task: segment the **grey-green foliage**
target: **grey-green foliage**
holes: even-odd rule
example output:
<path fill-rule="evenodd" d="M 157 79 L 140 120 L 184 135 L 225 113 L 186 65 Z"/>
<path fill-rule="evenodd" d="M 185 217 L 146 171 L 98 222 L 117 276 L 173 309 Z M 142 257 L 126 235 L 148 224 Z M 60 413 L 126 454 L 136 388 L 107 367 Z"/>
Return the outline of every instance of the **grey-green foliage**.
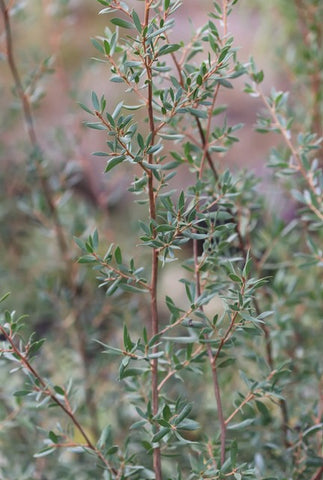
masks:
<path fill-rule="evenodd" d="M 277 64 L 277 55 L 281 60 L 277 66 L 283 76 L 292 82 L 294 95 L 291 102 L 296 113 L 296 121 L 318 134 L 322 134 L 322 86 L 321 75 L 323 64 L 323 58 L 321 46 L 323 37 L 323 10 L 322 1 L 300 0 L 293 2 L 279 0 L 261 4 L 253 3 L 254 9 L 259 9 L 260 14 L 265 16 L 269 19 L 267 27 L 268 31 L 267 35 L 270 37 L 274 28 L 277 35 L 271 54 L 273 54 L 273 61 Z"/>
<path fill-rule="evenodd" d="M 63 477 L 119 479 L 257 479 L 316 478 L 322 468 L 322 416 L 320 348 L 320 318 L 322 250 L 322 173 L 319 166 L 320 140 L 312 131 L 294 130 L 295 114 L 290 108 L 287 94 L 273 89 L 268 97 L 261 88 L 264 74 L 258 71 L 252 59 L 246 66 L 238 62 L 237 47 L 226 30 L 235 1 L 215 2 L 207 23 L 196 31 L 189 45 L 168 40 L 176 26 L 175 15 L 184 11 L 180 1 L 144 2 L 125 2 L 99 0 L 107 25 L 103 34 L 92 40 L 100 62 L 110 71 L 110 81 L 124 88 L 123 102 L 91 92 L 91 104 L 81 105 L 92 118 L 86 124 L 106 139 L 106 148 L 94 155 L 107 158 L 107 182 L 118 168 L 133 172 L 129 190 L 141 207 L 136 233 L 127 241 L 128 250 L 103 239 L 101 224 L 89 235 L 75 235 L 75 242 L 83 252 L 77 262 L 93 269 L 97 284 L 107 296 L 101 297 L 97 308 L 82 304 L 84 269 L 67 278 L 63 294 L 76 321 L 71 336 L 77 336 L 83 362 L 84 386 L 81 393 L 70 383 L 63 387 L 48 379 L 57 370 L 46 363 L 46 355 L 34 371 L 32 358 L 44 343 L 34 337 L 19 342 L 23 320 L 5 312 L 2 323 L 3 359 L 17 363 L 27 382 L 14 393 L 34 421 L 38 421 L 46 436 L 45 445 L 35 457 L 43 457 L 54 473 Z M 239 139 L 236 133 L 243 125 L 229 125 L 225 107 L 218 102 L 218 90 L 235 88 L 236 77 L 246 76 L 245 92 L 262 99 L 265 110 L 260 114 L 256 128 L 261 133 L 278 132 L 282 145 L 271 152 L 269 164 L 298 203 L 289 222 L 270 211 L 258 188 L 259 180 L 249 171 L 234 172 L 222 168 L 219 160 Z M 96 328 L 86 323 L 90 312 L 102 309 L 108 304 L 107 327 Z M 184 189 L 178 189 L 175 176 L 186 170 L 191 183 Z M 181 278 L 174 283 L 168 274 L 176 263 Z M 164 295 L 157 286 L 165 276 L 170 286 Z M 85 408 L 98 417 L 92 426 Z M 60 459 L 56 466 L 50 459 L 53 453 Z M 91 339 L 96 338 L 95 347 L 87 347 Z M 33 415 L 37 405 L 42 418 Z M 116 377 L 123 388 L 116 388 Z M 55 404 L 53 421 L 50 408 Z M 69 454 L 60 453 L 63 445 Z"/>

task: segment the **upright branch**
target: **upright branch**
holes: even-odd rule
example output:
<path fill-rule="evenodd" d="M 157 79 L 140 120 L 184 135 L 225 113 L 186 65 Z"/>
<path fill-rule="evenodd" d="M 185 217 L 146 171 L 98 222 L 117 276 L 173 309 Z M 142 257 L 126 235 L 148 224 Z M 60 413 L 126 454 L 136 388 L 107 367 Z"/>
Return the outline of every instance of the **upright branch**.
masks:
<path fill-rule="evenodd" d="M 205 129 L 203 129 L 201 120 L 197 117 L 195 118 L 199 135 L 203 148 L 203 153 L 198 173 L 199 179 L 202 179 L 206 160 L 217 184 L 219 180 L 219 174 L 214 165 L 210 151 L 209 141 L 211 130 L 213 112 L 220 87 L 220 82 L 215 87 L 210 106 L 209 106 Z M 214 389 L 218 410 L 218 416 L 221 433 L 221 463 L 225 462 L 225 451 L 226 429 L 227 425 L 224 419 L 219 385 L 217 375 L 216 361 L 222 347 L 226 340 L 224 337 L 216 354 L 214 355 L 209 344 L 207 344 L 207 351 L 212 371 Z M 231 207 L 227 207 L 228 212 L 232 215 L 240 252 L 245 263 L 248 255 L 248 248 L 241 233 L 239 219 Z M 287 438 L 289 418 L 286 401 L 282 398 L 279 402 L 282 419 L 282 425 L 283 439 L 285 446 L 290 445 Z M 269 367 L 274 371 L 274 366 L 271 341 L 270 332 L 266 324 L 261 324 L 265 339 L 266 352 L 266 356 Z M 194 239 L 193 244 L 196 288 L 198 297 L 201 293 L 201 287 L 199 267 L 197 252 L 198 241 Z M 223 0 L 222 5 L 222 16 L 223 40 L 227 36 L 228 26 L 228 0 Z M 174 54 L 173 58 L 179 76 L 179 80 L 182 85 L 182 80 L 180 67 Z M 254 307 L 258 316 L 262 313 L 257 300 L 254 296 L 253 301 Z M 233 315 L 233 319 L 227 333 L 229 335 L 233 327 L 237 315 Z M 290 148 L 292 148 L 291 143 L 285 134 L 284 136 Z M 293 151 L 294 155 L 297 152 Z M 196 203 L 199 203 L 197 198 Z"/>
<path fill-rule="evenodd" d="M 225 461 L 226 435 L 226 425 L 224 416 L 223 411 L 222 402 L 218 377 L 216 361 L 216 358 L 213 353 L 210 343 L 206 342 L 207 353 L 212 372 L 213 388 L 217 406 L 217 411 L 220 428 L 220 444 L 221 454 L 220 452 L 221 465 L 223 465 Z M 196 296 L 198 297 L 202 294 L 201 283 L 199 266 L 198 251 L 198 244 L 197 239 L 193 239 L 193 246 L 194 266 L 195 272 L 196 292 Z M 207 334 L 204 335 L 205 340 L 207 340 Z M 201 305 L 200 310 L 203 311 L 203 307 Z"/>
<path fill-rule="evenodd" d="M 222 3 L 222 16 L 223 30 L 223 34 L 225 38 L 227 34 L 228 23 L 227 25 L 228 9 L 228 0 L 223 0 Z"/>
<path fill-rule="evenodd" d="M 212 160 L 209 148 L 209 141 L 211 130 L 213 113 L 221 83 L 217 83 L 215 87 L 210 106 L 208 108 L 206 128 L 204 132 L 201 122 L 199 118 L 195 117 L 198 130 L 202 143 L 203 151 L 198 174 L 198 178 L 201 180 L 203 176 L 205 164 L 205 160 L 207 160 L 208 165 L 216 181 L 219 181 L 219 176 Z M 220 452 L 221 465 L 225 463 L 226 431 L 227 427 L 225 421 L 222 404 L 216 361 L 216 357 L 213 353 L 211 345 L 207 341 L 206 345 L 207 353 L 212 372 L 213 386 L 217 407 L 217 411 L 220 428 Z M 198 255 L 198 241 L 195 237 L 193 240 L 193 249 L 196 289 L 196 294 L 198 298 L 202 294 L 201 287 L 200 270 Z M 222 19 L 224 34 L 224 38 L 227 33 L 227 0 L 223 0 L 222 11 Z M 199 202 L 198 197 L 196 201 L 198 207 Z M 177 69 L 180 75 L 179 67 L 177 64 Z M 203 311 L 203 307 L 199 308 Z M 206 334 L 204 339 L 207 339 Z"/>
<path fill-rule="evenodd" d="M 155 128 L 153 106 L 153 99 L 152 52 L 149 52 L 149 48 L 146 36 L 143 35 L 144 62 L 147 78 L 147 87 L 148 91 L 147 100 L 147 104 L 149 127 L 151 138 L 150 146 L 154 146 L 156 133 Z M 158 335 L 159 327 L 157 300 L 158 261 L 158 249 L 152 248 L 152 254 L 151 277 L 150 291 L 151 305 L 151 324 L 152 336 Z M 152 403 L 153 415 L 157 415 L 159 402 L 158 379 L 158 358 L 156 357 L 151 360 L 152 384 Z M 148 176 L 149 214 L 151 220 L 156 221 L 156 201 L 154 189 L 154 177 L 151 169 L 148 169 Z M 155 447 L 153 453 L 153 463 L 156 480 L 162 480 L 161 461 L 161 456 L 160 447 Z M 149 18 L 152 0 L 145 0 L 144 24 L 143 29 L 148 28 L 149 24 Z M 153 153 L 148 154 L 148 163 L 153 164 Z M 155 344 L 153 348 L 153 353 L 157 353 L 158 348 Z M 156 232 L 154 227 L 153 232 L 153 238 L 156 238 Z"/>

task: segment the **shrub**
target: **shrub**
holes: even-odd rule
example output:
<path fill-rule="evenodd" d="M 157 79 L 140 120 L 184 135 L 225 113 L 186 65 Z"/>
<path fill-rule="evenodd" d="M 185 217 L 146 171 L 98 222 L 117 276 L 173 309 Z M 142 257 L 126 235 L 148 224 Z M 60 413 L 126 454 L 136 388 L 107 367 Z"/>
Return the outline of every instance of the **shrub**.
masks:
<path fill-rule="evenodd" d="M 63 177 L 47 163 L 48 154 L 37 137 L 28 85 L 21 78 L 14 53 L 9 6 L 0 0 L 1 12 L 4 20 L 7 58 L 14 82 L 14 93 L 21 104 L 29 138 L 27 173 L 33 183 L 20 197 L 21 220 L 35 222 L 19 254 L 27 265 L 36 260 L 38 267 L 33 270 L 37 299 L 29 303 L 39 320 L 30 325 L 14 312 L 4 311 L 1 324 L 3 364 L 14 364 L 3 391 L 2 421 L 6 434 L 1 436 L 3 454 L 0 467 L 3 478 L 34 478 L 177 479 L 320 479 L 323 474 L 322 443 L 322 387 L 320 357 L 320 326 L 322 249 L 322 181 L 320 140 L 317 129 L 321 110 L 319 95 L 315 100 L 315 117 L 303 126 L 285 92 L 272 90 L 268 96 L 261 87 L 264 75 L 252 59 L 243 65 L 227 25 L 236 1 L 215 2 L 206 24 L 195 31 L 189 44 L 171 40 L 177 17 L 185 12 L 179 0 L 128 2 L 98 0 L 107 20 L 103 35 L 91 39 L 99 60 L 108 68 L 111 85 L 122 88 L 122 99 L 91 92 L 91 103 L 80 104 L 90 119 L 86 124 L 105 139 L 105 148 L 93 155 L 106 158 L 107 182 L 118 170 L 131 179 L 128 191 L 135 197 L 134 219 L 118 221 L 117 226 L 129 221 L 135 226 L 126 241 L 120 232 L 107 233 L 102 211 L 93 229 L 94 211 L 88 204 L 80 204 L 72 188 L 73 171 L 68 164 Z M 277 132 L 282 143 L 271 151 L 269 162 L 281 187 L 281 200 L 290 202 L 288 220 L 268 207 L 268 199 L 261 194 L 260 180 L 248 169 L 237 171 L 224 168 L 222 158 L 238 140 L 242 124 L 230 125 L 226 113 L 230 108 L 219 103 L 220 90 L 237 88 L 240 77 L 245 77 L 245 93 L 262 100 L 263 108 L 255 125 L 258 133 Z M 319 35 L 321 7 L 313 0 L 308 2 L 313 13 L 309 34 Z M 53 336 L 47 344 L 33 330 Z M 45 444 L 36 454 L 34 448 L 42 435 Z M 52 235 L 54 241 L 44 242 L 44 232 Z M 309 70 L 314 58 L 304 58 Z M 180 179 L 185 171 L 187 186 Z"/>

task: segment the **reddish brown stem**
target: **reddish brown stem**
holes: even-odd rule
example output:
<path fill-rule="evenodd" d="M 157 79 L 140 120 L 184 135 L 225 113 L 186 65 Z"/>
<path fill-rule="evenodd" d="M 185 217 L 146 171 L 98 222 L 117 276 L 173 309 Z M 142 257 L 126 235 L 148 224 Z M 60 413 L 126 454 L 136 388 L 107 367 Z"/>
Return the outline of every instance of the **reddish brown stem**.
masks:
<path fill-rule="evenodd" d="M 223 465 L 225 461 L 226 432 L 226 425 L 222 405 L 222 401 L 220 391 L 220 387 L 218 381 L 217 369 L 212 352 L 210 345 L 208 345 L 207 350 L 212 370 L 213 386 L 217 405 L 218 417 L 220 428 L 220 437 L 221 451 L 220 455 L 221 461 L 221 465 Z"/>
<path fill-rule="evenodd" d="M 199 134 L 201 138 L 203 147 L 203 149 L 205 152 L 206 158 L 209 166 L 212 171 L 214 177 L 217 182 L 219 180 L 219 176 L 217 171 L 215 167 L 214 166 L 209 150 L 207 148 L 207 144 L 206 139 L 201 123 L 200 119 L 196 117 L 196 121 L 198 128 Z"/>
<path fill-rule="evenodd" d="M 159 330 L 159 323 L 157 301 L 158 260 L 158 250 L 153 247 L 152 254 L 151 279 L 150 289 L 151 303 L 151 328 L 153 336 L 157 335 Z M 147 107 L 148 111 L 149 126 L 151 137 L 151 141 L 150 146 L 154 145 L 156 133 L 153 110 L 153 96 L 151 60 L 147 51 L 146 38 L 143 38 L 143 44 L 145 55 L 144 59 L 148 85 Z M 157 415 L 159 403 L 158 378 L 158 358 L 153 358 L 151 363 L 152 385 L 152 402 L 153 416 Z M 156 202 L 154 188 L 154 178 L 151 170 L 148 170 L 148 185 L 149 207 L 149 215 L 151 220 L 156 220 Z M 162 480 L 161 457 L 160 446 L 153 449 L 153 464 L 156 480 Z M 144 25 L 148 27 L 150 11 L 152 0 L 145 0 Z M 148 158 L 148 164 L 153 164 L 153 155 L 149 153 Z M 155 345 L 153 348 L 153 353 L 157 353 L 159 347 Z M 154 228 L 153 233 L 153 237 L 157 236 Z M 156 429 L 160 428 L 156 424 Z"/>
<path fill-rule="evenodd" d="M 323 466 L 319 468 L 311 478 L 311 480 L 321 480 L 323 477 Z"/>
<path fill-rule="evenodd" d="M 213 355 L 212 348 L 209 343 L 206 342 L 206 347 L 209 360 L 211 366 L 213 383 L 214 394 L 216 399 L 218 419 L 220 427 L 220 438 L 221 452 L 220 456 L 221 460 L 221 466 L 225 461 L 226 432 L 226 425 L 223 410 L 219 384 L 218 379 L 216 361 L 216 357 Z M 196 296 L 198 297 L 202 294 L 201 288 L 200 273 L 199 269 L 198 254 L 198 243 L 197 239 L 193 239 L 193 250 L 195 270 Z M 204 337 L 207 341 L 207 336 L 205 333 Z M 200 310 L 203 311 L 203 307 L 200 307 Z"/>
<path fill-rule="evenodd" d="M 282 424 L 281 426 L 284 445 L 288 448 L 290 444 L 288 440 L 289 419 L 288 408 L 285 399 L 280 399 L 279 403 L 281 414 L 282 420 Z M 264 333 L 265 340 L 266 354 L 267 362 L 272 372 L 274 369 L 274 365 L 271 342 L 270 333 L 269 329 L 266 324 L 261 324 L 261 327 Z M 256 298 L 254 298 L 253 301 L 255 309 L 257 316 L 259 316 L 261 312 L 260 307 Z"/>
<path fill-rule="evenodd" d="M 287 405 L 285 399 L 280 399 L 280 407 L 282 419 L 283 444 L 288 447 L 289 443 L 287 438 L 289 418 Z M 263 323 L 261 327 L 264 333 L 267 362 L 271 370 L 274 370 L 274 366 L 270 334 L 269 328 Z M 228 208 L 228 211 L 232 216 L 234 222 L 240 251 L 245 262 L 247 258 L 247 251 L 248 251 L 240 230 L 239 222 L 231 208 Z M 218 181 L 219 177 L 218 173 L 213 164 L 211 156 L 208 150 L 206 150 L 206 157 L 210 168 L 216 181 Z M 204 149 L 206 146 L 206 140 L 204 132 L 199 119 L 197 119 L 197 123 L 200 136 Z M 253 301 L 256 313 L 260 316 L 261 310 L 257 301 L 254 297 Z"/>

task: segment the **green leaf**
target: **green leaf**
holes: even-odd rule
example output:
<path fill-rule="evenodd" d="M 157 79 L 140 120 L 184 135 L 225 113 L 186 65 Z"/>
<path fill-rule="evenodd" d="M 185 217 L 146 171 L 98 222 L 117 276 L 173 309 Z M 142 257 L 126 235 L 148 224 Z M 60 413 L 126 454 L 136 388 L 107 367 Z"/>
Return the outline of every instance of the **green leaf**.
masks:
<path fill-rule="evenodd" d="M 110 154 L 105 152 L 94 152 L 90 155 L 102 157 L 106 157 L 110 156 Z"/>
<path fill-rule="evenodd" d="M 114 253 L 115 259 L 118 265 L 121 265 L 122 263 L 122 256 L 121 251 L 119 246 L 117 246 Z"/>
<path fill-rule="evenodd" d="M 39 452 L 33 455 L 34 458 L 40 458 L 48 455 L 56 451 L 56 448 L 51 446 L 50 446 L 43 449 Z"/>
<path fill-rule="evenodd" d="M 115 120 L 118 116 L 120 113 L 123 106 L 123 101 L 122 101 L 118 103 L 115 108 L 112 114 L 112 118 Z"/>
<path fill-rule="evenodd" d="M 171 418 L 172 414 L 172 413 L 168 405 L 165 405 L 163 409 L 163 418 L 167 421 Z"/>
<path fill-rule="evenodd" d="M 231 280 L 240 284 L 242 282 L 241 278 L 237 275 L 233 273 L 229 273 L 228 275 Z"/>
<path fill-rule="evenodd" d="M 119 449 L 120 448 L 116 445 L 115 445 L 111 447 L 106 451 L 107 456 L 108 455 L 112 455 L 116 453 Z"/>
<path fill-rule="evenodd" d="M 97 250 L 99 241 L 98 233 L 97 229 L 95 229 L 93 234 L 92 237 L 92 241 L 93 249 L 96 250 Z"/>
<path fill-rule="evenodd" d="M 136 368 L 127 368 L 127 369 L 122 371 L 122 374 L 120 371 L 120 380 L 124 379 L 125 378 L 142 376 L 145 371 L 144 369 Z"/>
<path fill-rule="evenodd" d="M 198 118 L 207 119 L 208 115 L 206 111 L 204 110 L 200 110 L 196 108 L 194 108 L 188 107 L 187 110 L 194 116 Z"/>
<path fill-rule="evenodd" d="M 54 443 L 57 444 L 55 443 L 59 443 L 59 437 L 52 431 L 50 431 L 48 435 L 49 439 Z"/>
<path fill-rule="evenodd" d="M 227 105 L 223 105 L 219 106 L 212 111 L 212 115 L 215 116 L 220 114 L 227 110 Z"/>
<path fill-rule="evenodd" d="M 228 45 L 224 47 L 221 52 L 218 59 L 218 63 L 220 63 L 224 60 L 231 48 L 231 47 L 232 46 Z"/>
<path fill-rule="evenodd" d="M 89 128 L 95 129 L 98 130 L 107 130 L 107 127 L 101 123 L 99 122 L 85 122 L 85 125 Z"/>
<path fill-rule="evenodd" d="M 123 78 L 117 75 L 114 75 L 110 77 L 110 81 L 116 83 L 122 83 L 124 82 Z"/>
<path fill-rule="evenodd" d="M 150 146 L 147 150 L 147 154 L 153 154 L 158 152 L 162 150 L 163 146 L 164 145 L 159 144 L 154 145 Z"/>
<path fill-rule="evenodd" d="M 28 395 L 32 392 L 28 390 L 20 390 L 13 393 L 14 398 L 15 397 L 23 397 Z"/>
<path fill-rule="evenodd" d="M 236 460 L 238 449 L 237 443 L 235 439 L 231 444 L 230 451 L 231 465 L 234 469 L 236 466 Z"/>
<path fill-rule="evenodd" d="M 228 150 L 228 148 L 223 146 L 217 145 L 212 145 L 209 150 L 215 152 L 221 153 L 229 151 Z"/>
<path fill-rule="evenodd" d="M 131 340 L 130 336 L 128 332 L 127 325 L 124 325 L 123 330 L 123 343 L 126 349 L 127 350 L 131 350 L 133 346 L 133 344 Z"/>
<path fill-rule="evenodd" d="M 40 340 L 33 342 L 30 346 L 28 351 L 28 355 L 31 357 L 35 355 L 41 347 L 46 340 L 47 339 L 40 339 Z"/>
<path fill-rule="evenodd" d="M 96 258 L 92 255 L 85 255 L 83 256 L 78 259 L 78 263 L 84 264 L 87 263 L 91 263 L 96 262 Z"/>
<path fill-rule="evenodd" d="M 226 427 L 230 430 L 241 430 L 253 424 L 255 420 L 256 419 L 250 418 L 247 419 L 239 423 L 234 424 L 230 424 Z"/>
<path fill-rule="evenodd" d="M 156 421 L 158 422 L 158 424 L 164 427 L 166 427 L 170 429 L 171 427 L 171 425 L 164 419 L 160 419 Z"/>
<path fill-rule="evenodd" d="M 105 51 L 101 43 L 97 40 L 93 38 L 92 37 L 91 41 L 93 45 L 100 53 L 105 54 Z"/>
<path fill-rule="evenodd" d="M 78 103 L 81 108 L 88 113 L 92 115 L 94 115 L 94 114 L 87 106 L 82 103 L 78 102 L 80 103 Z"/>
<path fill-rule="evenodd" d="M 153 336 L 150 340 L 148 344 L 149 347 L 151 347 L 157 343 L 160 339 L 161 338 L 161 334 L 157 334 Z"/>
<path fill-rule="evenodd" d="M 57 385 L 56 384 L 53 388 L 55 392 L 56 393 L 60 395 L 64 395 L 63 396 L 65 395 L 65 390 L 61 387 Z"/>
<path fill-rule="evenodd" d="M 123 355 L 123 351 L 120 349 L 113 347 L 109 345 L 105 344 L 102 342 L 98 340 L 93 340 L 104 347 L 105 349 L 103 353 L 114 355 Z"/>
<path fill-rule="evenodd" d="M 192 404 L 190 403 L 186 405 L 185 405 L 183 409 L 181 411 L 174 419 L 174 425 L 178 425 L 181 421 L 189 415 L 192 409 Z"/>
<path fill-rule="evenodd" d="M 120 278 L 116 278 L 108 288 L 106 291 L 106 295 L 109 296 L 113 295 L 117 290 L 118 289 L 121 282 L 122 282 L 122 278 L 118 277 Z"/>
<path fill-rule="evenodd" d="M 252 261 L 250 257 L 250 252 L 248 249 L 247 256 L 245 262 L 245 263 L 242 274 L 244 278 L 248 277 L 249 274 L 251 269 Z"/>
<path fill-rule="evenodd" d="M 135 10 L 133 10 L 132 15 L 133 20 L 136 28 L 139 33 L 141 33 L 142 29 L 142 27 L 139 16 L 138 15 Z"/>
<path fill-rule="evenodd" d="M 119 164 L 123 162 L 126 158 L 126 156 L 125 155 L 122 155 L 114 157 L 107 162 L 107 167 L 106 165 L 105 173 L 109 172 L 110 171 Z"/>
<path fill-rule="evenodd" d="M 100 110 L 99 100 L 95 92 L 93 90 L 91 95 L 92 99 L 92 103 L 95 110 L 98 111 Z"/>
<path fill-rule="evenodd" d="M 138 287 L 134 285 L 123 283 L 121 283 L 120 286 L 121 289 L 126 292 L 133 293 L 146 293 L 150 290 L 140 287 Z"/>
<path fill-rule="evenodd" d="M 322 457 L 316 456 L 312 455 L 314 456 L 311 456 L 307 457 L 306 461 L 306 465 L 310 466 L 319 467 L 323 466 L 323 455 Z"/>
<path fill-rule="evenodd" d="M 178 424 L 177 428 L 180 430 L 190 431 L 194 431 L 199 429 L 200 428 L 200 424 L 197 421 L 189 419 L 186 418 Z"/>
<path fill-rule="evenodd" d="M 160 56 L 175 52 L 176 51 L 180 49 L 180 45 L 178 44 L 166 44 L 168 45 L 163 45 L 159 50 L 157 54 L 157 56 L 161 57 Z"/>
<path fill-rule="evenodd" d="M 131 111 L 134 111 L 138 110 L 144 106 L 144 104 L 140 104 L 136 105 L 123 105 L 123 109 Z"/>
<path fill-rule="evenodd" d="M 80 248 L 80 249 L 85 251 L 86 249 L 84 241 L 83 242 L 80 238 L 76 237 L 73 237 L 74 241 Z"/>
<path fill-rule="evenodd" d="M 5 294 L 0 298 L 0 303 L 2 303 L 7 297 L 8 299 L 8 297 L 10 294 L 10 292 L 9 292 Z"/>
<path fill-rule="evenodd" d="M 171 429 L 167 427 L 163 427 L 153 436 L 152 441 L 153 443 L 158 442 L 171 431 Z"/>
<path fill-rule="evenodd" d="M 270 418 L 270 413 L 268 409 L 264 403 L 258 400 L 255 401 L 257 407 L 259 411 L 264 417 L 269 418 Z"/>
<path fill-rule="evenodd" d="M 236 360 L 235 358 L 228 358 L 218 364 L 218 368 L 224 368 L 233 364 L 237 361 Z"/>
<path fill-rule="evenodd" d="M 170 337 L 164 336 L 163 339 L 172 342 L 182 344 L 192 344 L 196 343 L 196 338 L 191 336 L 187 336 L 179 337 L 178 336 L 174 337 Z"/>
<path fill-rule="evenodd" d="M 111 19 L 111 23 L 117 26 L 127 29 L 132 29 L 134 28 L 134 24 L 120 18 L 114 17 L 116 18 Z"/>
<path fill-rule="evenodd" d="M 320 424 L 314 425 L 312 426 L 303 432 L 302 437 L 303 438 L 305 438 L 307 436 L 317 432 L 322 431 L 323 427 L 323 423 L 318 423 Z"/>

